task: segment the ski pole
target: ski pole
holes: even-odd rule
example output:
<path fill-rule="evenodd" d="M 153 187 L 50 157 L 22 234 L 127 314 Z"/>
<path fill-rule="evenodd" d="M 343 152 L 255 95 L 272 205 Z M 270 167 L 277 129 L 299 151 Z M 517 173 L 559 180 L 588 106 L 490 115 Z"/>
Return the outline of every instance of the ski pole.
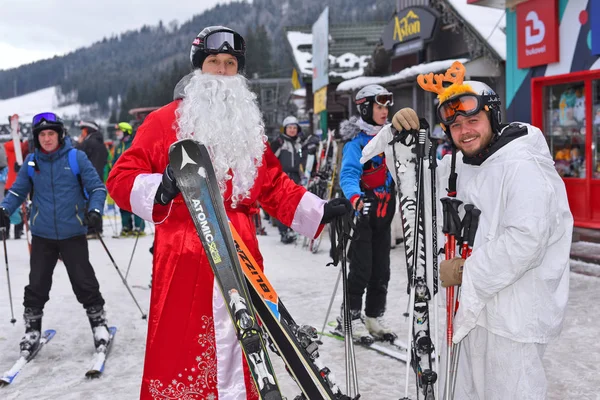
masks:
<path fill-rule="evenodd" d="M 458 199 L 446 197 L 441 200 L 443 208 L 443 226 L 442 230 L 446 237 L 445 250 L 445 259 L 448 260 L 455 258 L 457 236 L 460 234 L 460 226 L 461 222 L 458 213 L 458 208 L 462 202 Z M 454 303 L 454 287 L 450 286 L 446 288 L 446 310 L 447 314 L 446 319 L 447 323 L 446 336 L 447 343 L 446 356 L 444 399 L 450 400 L 451 391 L 450 376 L 452 364 L 452 353 L 453 347 L 452 343 L 453 329 Z"/>
<path fill-rule="evenodd" d="M 338 275 L 329 304 L 327 311 L 320 334 L 318 340 L 320 342 L 322 342 L 322 338 L 332 307 L 337 292 L 341 277 L 342 277 L 342 271 L 340 268 Z"/>
<path fill-rule="evenodd" d="M 438 233 L 437 220 L 437 190 L 436 186 L 437 180 L 436 172 L 437 168 L 437 140 L 429 135 L 430 142 L 429 161 L 430 176 L 431 194 L 431 214 L 432 230 L 431 234 L 432 254 L 432 271 L 434 314 L 434 347 L 436 353 L 435 362 L 436 367 L 435 370 L 439 372 L 439 361 L 438 357 L 439 341 L 439 332 L 438 301 L 439 281 L 438 254 L 438 244 L 437 237 Z M 439 380 L 436 380 L 434 392 L 436 396 L 439 394 Z"/>
<path fill-rule="evenodd" d="M 8 257 L 7 252 L 7 246 L 6 241 L 7 231 L 6 227 L 2 227 L 4 228 L 0 228 L 0 233 L 2 236 L 5 256 L 5 260 L 7 279 L 10 308 L 11 314 L 11 318 L 10 322 L 14 325 L 16 322 L 16 318 L 15 320 L 14 316 L 11 287 L 9 269 Z"/>
<path fill-rule="evenodd" d="M 347 265 L 346 248 L 347 240 L 350 234 L 350 213 L 346 216 L 337 218 L 336 223 L 336 228 L 339 238 L 340 247 L 342 250 L 340 259 L 341 263 L 343 299 L 343 314 L 345 342 L 346 385 L 346 393 L 351 399 L 360 398 L 358 382 L 358 374 L 356 366 L 354 344 L 352 336 L 352 328 L 351 324 L 347 283 Z"/>
<path fill-rule="evenodd" d="M 139 238 L 139 233 L 136 237 L 131 255 L 128 266 L 125 276 L 125 280 L 127 279 L 135 252 Z"/>
<path fill-rule="evenodd" d="M 101 236 L 97 231 L 96 233 L 97 237 L 101 243 L 105 250 L 113 265 L 117 271 L 122 280 L 123 284 L 124 284 L 135 303 L 142 315 L 142 319 L 147 319 L 147 315 L 143 312 L 139 304 L 130 288 L 118 267 L 106 245 Z"/>
<path fill-rule="evenodd" d="M 481 211 L 471 204 L 464 205 L 465 215 L 463 222 L 463 243 L 461 255 L 464 260 L 468 259 L 471 255 L 480 215 Z M 461 349 L 461 343 L 457 343 L 453 351 L 452 369 L 453 373 L 452 375 L 451 390 L 452 398 L 454 398 L 455 388 L 459 358 Z M 459 306 L 460 287 L 458 285 L 454 312 L 455 316 Z"/>

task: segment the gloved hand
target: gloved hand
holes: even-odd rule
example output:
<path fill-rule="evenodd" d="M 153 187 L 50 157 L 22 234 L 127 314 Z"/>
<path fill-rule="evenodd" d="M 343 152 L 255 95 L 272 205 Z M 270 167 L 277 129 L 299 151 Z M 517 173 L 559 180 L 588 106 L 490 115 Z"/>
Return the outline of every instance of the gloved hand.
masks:
<path fill-rule="evenodd" d="M 169 164 L 165 169 L 163 175 L 161 184 L 159 186 L 154 200 L 155 204 L 168 205 L 180 192 L 175 180 L 172 169 Z"/>
<path fill-rule="evenodd" d="M 372 198 L 366 197 L 362 195 L 359 197 L 354 201 L 353 208 L 358 211 L 362 213 L 363 216 L 368 216 L 371 208 L 374 204 L 375 200 Z"/>
<path fill-rule="evenodd" d="M 10 225 L 10 216 L 7 211 L 4 207 L 0 207 L 0 228 L 4 228 L 9 229 Z"/>
<path fill-rule="evenodd" d="M 405 130 L 416 130 L 420 128 L 420 123 L 419 118 L 416 112 L 411 108 L 407 107 L 400 110 L 394 114 L 392 121 L 393 127 L 400 132 L 400 131 Z"/>
<path fill-rule="evenodd" d="M 15 161 L 13 168 L 14 166 L 14 170 L 17 174 L 20 170 L 21 166 L 16 162 Z"/>
<path fill-rule="evenodd" d="M 349 201 L 345 198 L 334 198 L 326 203 L 324 206 L 324 210 L 322 218 L 320 224 L 326 224 L 332 221 L 334 218 L 342 216 L 348 213 L 352 210 L 352 206 Z"/>
<path fill-rule="evenodd" d="M 463 267 L 466 260 L 460 257 L 456 257 L 449 260 L 445 260 L 440 263 L 440 278 L 442 286 L 446 287 L 458 285 L 462 284 Z"/>
<path fill-rule="evenodd" d="M 102 216 L 99 211 L 99 210 L 94 209 L 89 211 L 86 216 L 84 222 L 89 228 L 100 229 L 102 226 Z"/>

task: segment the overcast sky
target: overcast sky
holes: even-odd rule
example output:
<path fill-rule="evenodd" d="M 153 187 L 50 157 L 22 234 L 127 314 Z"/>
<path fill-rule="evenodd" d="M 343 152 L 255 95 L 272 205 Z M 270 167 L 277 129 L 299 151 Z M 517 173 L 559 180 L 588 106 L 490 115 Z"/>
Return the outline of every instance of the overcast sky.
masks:
<path fill-rule="evenodd" d="M 0 69 L 7 69 L 38 60 L 64 54 L 81 47 L 88 46 L 102 38 L 121 33 L 127 30 L 138 29 L 145 25 L 156 25 L 161 19 L 165 25 L 176 19 L 180 25 L 205 10 L 219 4 L 229 3 L 230 0 L 57 0 L 0 0 Z"/>

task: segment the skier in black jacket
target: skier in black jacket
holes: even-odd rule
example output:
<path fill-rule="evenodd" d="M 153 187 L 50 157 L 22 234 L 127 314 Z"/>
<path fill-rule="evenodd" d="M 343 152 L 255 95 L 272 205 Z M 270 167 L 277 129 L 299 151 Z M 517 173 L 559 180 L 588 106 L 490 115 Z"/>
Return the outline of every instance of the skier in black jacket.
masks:
<path fill-rule="evenodd" d="M 92 121 L 82 121 L 79 122 L 79 127 L 81 131 L 77 148 L 85 153 L 97 172 L 100 180 L 103 180 L 105 167 L 108 159 L 108 152 L 104 143 L 103 135 L 96 123 Z M 96 239 L 96 233 L 102 234 L 102 223 L 97 227 L 88 227 L 87 239 Z"/>
<path fill-rule="evenodd" d="M 300 136 L 301 129 L 298 122 L 297 118 L 288 115 L 283 122 L 283 133 L 278 136 L 271 144 L 271 148 L 273 152 L 280 161 L 284 173 L 297 184 L 301 184 L 302 142 Z M 296 236 L 293 230 L 278 222 L 278 227 L 281 237 L 281 242 L 288 244 L 295 241 Z"/>
<path fill-rule="evenodd" d="M 97 124 L 91 121 L 80 121 L 79 126 L 81 130 L 81 134 L 79 138 L 79 143 L 77 148 L 85 153 L 98 173 L 101 180 L 103 179 L 104 173 L 104 169 L 107 163 L 108 156 L 108 152 L 104 143 L 103 135 Z"/>

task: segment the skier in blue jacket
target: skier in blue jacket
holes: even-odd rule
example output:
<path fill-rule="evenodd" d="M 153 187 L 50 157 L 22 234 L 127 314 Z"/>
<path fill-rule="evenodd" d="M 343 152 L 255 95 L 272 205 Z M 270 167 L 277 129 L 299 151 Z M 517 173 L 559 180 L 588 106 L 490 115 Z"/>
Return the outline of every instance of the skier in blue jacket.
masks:
<path fill-rule="evenodd" d="M 357 93 L 355 100 L 360 117 L 352 117 L 340 125 L 341 138 L 348 141 L 344 146 L 340 176 L 340 185 L 344 195 L 349 200 L 358 215 L 356 230 L 358 234 L 351 242 L 348 252 L 350 263 L 350 270 L 348 276 L 348 295 L 353 339 L 365 343 L 372 343 L 375 339 L 384 340 L 394 340 L 396 336 L 383 317 L 386 309 L 387 291 L 390 274 L 391 225 L 396 208 L 396 188 L 390 172 L 387 168 L 384 154 L 377 155 L 368 160 L 365 164 L 361 164 L 362 149 L 375 137 L 387 122 L 389 107 L 393 106 L 393 94 L 380 85 L 367 85 Z M 361 315 L 365 290 L 365 314 L 364 323 Z M 414 119 L 419 119 L 411 109 Z"/>
<path fill-rule="evenodd" d="M 43 309 L 49 298 L 53 271 L 60 256 L 63 260 L 77 299 L 86 310 L 93 332 L 96 347 L 107 343 L 108 337 L 107 323 L 103 307 L 105 302 L 99 290 L 99 284 L 89 260 L 88 246 L 86 236 L 88 227 L 101 227 L 106 190 L 95 169 L 83 151 L 73 149 L 62 120 L 53 113 L 43 113 L 34 116 L 32 126 L 35 149 L 25 160 L 14 183 L 0 205 L 0 228 L 7 228 L 10 224 L 9 217 L 31 194 L 32 204 L 29 218 L 32 236 L 29 283 L 25 288 L 24 305 L 25 334 L 20 343 L 21 354 L 27 356 L 39 346 Z"/>

